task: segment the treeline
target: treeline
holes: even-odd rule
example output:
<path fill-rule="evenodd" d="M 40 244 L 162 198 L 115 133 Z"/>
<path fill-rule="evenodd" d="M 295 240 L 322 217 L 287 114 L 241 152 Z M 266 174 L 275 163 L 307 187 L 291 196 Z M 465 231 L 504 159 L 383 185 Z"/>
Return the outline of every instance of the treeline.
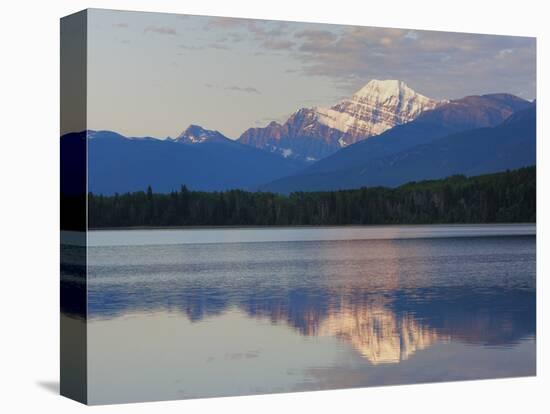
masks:
<path fill-rule="evenodd" d="M 148 226 L 249 226 L 407 224 L 452 223 L 536 222 L 536 170 L 534 166 L 517 170 L 494 174 L 472 177 L 457 175 L 445 179 L 409 183 L 397 188 L 376 187 L 326 192 L 296 192 L 287 196 L 273 193 L 232 190 L 221 192 L 190 191 L 183 185 L 180 190 L 165 194 L 156 194 L 150 187 L 145 191 L 108 196 L 88 194 L 88 223 L 90 228 Z"/>

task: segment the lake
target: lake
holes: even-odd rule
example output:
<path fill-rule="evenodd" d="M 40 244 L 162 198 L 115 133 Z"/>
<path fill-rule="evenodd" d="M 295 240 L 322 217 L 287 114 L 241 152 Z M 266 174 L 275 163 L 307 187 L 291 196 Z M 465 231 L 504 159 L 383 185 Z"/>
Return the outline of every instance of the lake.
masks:
<path fill-rule="evenodd" d="M 96 404 L 313 390 L 536 375 L 536 245 L 534 225 L 459 225 L 455 226 L 378 226 L 370 227 L 135 230 L 93 231 L 88 234 L 88 402 Z"/>

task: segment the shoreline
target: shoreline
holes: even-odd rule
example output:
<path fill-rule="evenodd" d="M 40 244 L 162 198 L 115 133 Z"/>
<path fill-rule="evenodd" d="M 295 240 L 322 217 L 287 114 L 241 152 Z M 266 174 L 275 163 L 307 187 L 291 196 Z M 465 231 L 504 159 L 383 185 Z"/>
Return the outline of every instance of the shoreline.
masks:
<path fill-rule="evenodd" d="M 87 245 L 91 247 L 98 246 L 134 245 L 204 244 L 235 243 L 335 241 L 423 239 L 495 237 L 499 238 L 514 237 L 537 237 L 536 223 L 488 223 L 482 224 L 389 225 L 320 227 L 316 226 L 286 227 L 236 227 L 155 228 L 109 229 L 82 231 L 61 231 L 61 244 Z"/>
<path fill-rule="evenodd" d="M 276 229 L 280 230 L 297 229 L 350 229 L 354 228 L 361 229 L 388 227 L 449 227 L 484 226 L 508 226 L 512 227 L 519 226 L 536 226 L 536 222 L 497 222 L 493 223 L 423 223 L 391 224 L 370 224 L 362 225 L 358 224 L 340 225 L 267 225 L 263 226 L 259 225 L 211 226 L 145 226 L 115 227 L 88 228 L 87 232 L 118 231 L 173 230 L 261 230 Z M 74 230 L 60 230 L 62 231 L 81 232 Z"/>

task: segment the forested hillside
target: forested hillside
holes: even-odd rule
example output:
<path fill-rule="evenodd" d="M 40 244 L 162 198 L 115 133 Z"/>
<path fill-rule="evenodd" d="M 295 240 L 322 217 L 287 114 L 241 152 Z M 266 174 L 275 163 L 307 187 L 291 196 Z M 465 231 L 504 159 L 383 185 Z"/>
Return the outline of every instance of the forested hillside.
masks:
<path fill-rule="evenodd" d="M 249 192 L 238 190 L 219 192 L 190 191 L 183 185 L 179 191 L 166 194 L 156 194 L 150 187 L 145 191 L 108 196 L 89 194 L 88 203 L 89 228 L 149 226 L 234 226 L 392 224 L 450 223 L 534 222 L 536 218 L 536 167 L 529 167 L 512 171 L 475 177 L 453 176 L 445 179 L 410 183 L 397 188 L 377 187 L 328 192 L 303 192 L 293 193 L 288 196 L 264 192 Z"/>

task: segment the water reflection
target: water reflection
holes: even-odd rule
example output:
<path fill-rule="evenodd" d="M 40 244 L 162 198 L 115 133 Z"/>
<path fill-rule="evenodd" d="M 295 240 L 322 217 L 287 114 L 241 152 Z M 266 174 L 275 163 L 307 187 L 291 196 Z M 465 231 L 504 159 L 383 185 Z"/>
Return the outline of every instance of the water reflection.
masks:
<path fill-rule="evenodd" d="M 219 315 L 234 307 L 252 318 L 259 318 L 289 327 L 304 336 L 330 336 L 350 345 L 358 353 L 373 364 L 397 363 L 434 344 L 452 341 L 487 346 L 509 347 L 535 335 L 535 250 L 533 237 L 414 240 L 294 242 L 189 246 L 138 246 L 94 247 L 89 250 L 88 316 L 92 320 L 107 320 L 134 313 L 170 312 L 183 314 L 188 320 L 199 323 L 207 317 Z"/>
<path fill-rule="evenodd" d="M 374 306 L 365 305 L 341 312 L 331 314 L 319 325 L 318 335 L 325 335 L 334 336 L 348 342 L 364 357 L 374 364 L 389 363 L 397 363 L 407 359 L 417 351 L 425 348 L 439 341 L 445 341 L 450 338 L 421 323 L 408 314 L 400 316 L 387 307 L 374 305 Z"/>

